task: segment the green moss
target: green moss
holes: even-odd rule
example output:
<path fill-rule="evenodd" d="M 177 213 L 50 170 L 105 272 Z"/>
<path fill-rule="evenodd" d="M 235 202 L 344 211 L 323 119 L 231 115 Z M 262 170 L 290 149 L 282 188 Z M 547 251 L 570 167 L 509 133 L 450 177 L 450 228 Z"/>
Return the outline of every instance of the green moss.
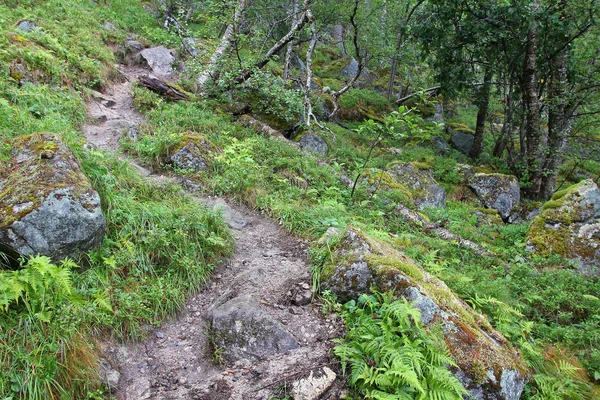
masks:
<path fill-rule="evenodd" d="M 433 166 L 429 163 L 416 161 L 411 162 L 411 163 L 416 169 L 421 170 L 425 170 L 427 171 L 431 169 L 432 167 Z"/>
<path fill-rule="evenodd" d="M 446 124 L 447 128 L 448 129 L 453 132 L 458 131 L 468 133 L 474 133 L 474 130 L 467 126 L 467 125 L 460 123 L 452 122 L 450 122 Z"/>
<path fill-rule="evenodd" d="M 382 255 L 372 254 L 364 258 L 374 272 L 378 274 L 391 271 L 389 270 L 398 270 L 405 274 L 412 279 L 418 282 L 422 281 L 424 277 L 423 273 L 419 266 L 407 258 L 399 258 L 392 255 Z"/>

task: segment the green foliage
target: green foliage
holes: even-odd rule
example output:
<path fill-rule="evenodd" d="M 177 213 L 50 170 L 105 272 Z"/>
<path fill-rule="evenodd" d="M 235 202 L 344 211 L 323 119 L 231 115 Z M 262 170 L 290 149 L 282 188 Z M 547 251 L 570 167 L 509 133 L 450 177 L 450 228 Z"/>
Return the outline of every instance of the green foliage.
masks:
<path fill-rule="evenodd" d="M 467 392 L 459 381 L 450 372 L 447 366 L 456 366 L 446 349 L 441 330 L 436 328 L 426 331 L 420 321 L 420 311 L 405 300 L 392 301 L 392 295 L 362 295 L 357 302 L 353 301 L 346 304 L 342 313 L 347 329 L 346 337 L 338 341 L 339 345 L 334 348 L 334 353 L 341 359 L 343 372 L 350 365 L 349 383 L 362 392 L 367 399 L 462 399 Z"/>
<path fill-rule="evenodd" d="M 78 296 L 72 282 L 72 269 L 77 266 L 67 259 L 57 266 L 47 257 L 37 256 L 29 259 L 22 269 L 15 271 L 0 271 L 0 359 L 2 367 L 0 371 L 0 395 L 4 398 L 42 399 L 75 396 L 85 396 L 88 390 L 92 390 L 98 387 L 98 378 L 96 374 L 96 359 L 91 342 L 81 332 L 87 302 Z"/>

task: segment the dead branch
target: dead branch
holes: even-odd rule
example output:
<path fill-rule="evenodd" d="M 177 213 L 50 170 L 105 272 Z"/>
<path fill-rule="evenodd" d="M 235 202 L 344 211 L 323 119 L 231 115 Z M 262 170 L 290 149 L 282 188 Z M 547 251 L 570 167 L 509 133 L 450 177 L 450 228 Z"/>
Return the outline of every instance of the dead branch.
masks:
<path fill-rule="evenodd" d="M 175 87 L 168 83 L 159 79 L 150 77 L 146 75 L 141 75 L 138 79 L 141 85 L 158 94 L 166 98 L 174 100 L 188 100 L 189 96 Z"/>

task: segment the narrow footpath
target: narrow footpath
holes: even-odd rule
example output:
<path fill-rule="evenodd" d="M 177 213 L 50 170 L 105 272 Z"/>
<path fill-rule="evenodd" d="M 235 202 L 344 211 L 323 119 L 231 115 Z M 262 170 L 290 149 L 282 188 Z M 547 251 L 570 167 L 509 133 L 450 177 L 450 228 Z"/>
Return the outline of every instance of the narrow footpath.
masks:
<path fill-rule="evenodd" d="M 136 343 L 104 343 L 106 359 L 102 368 L 118 399 L 186 399 L 221 400 L 282 399 L 292 393 L 296 399 L 338 399 L 342 390 L 342 383 L 333 371 L 337 369 L 330 353 L 330 339 L 339 335 L 334 320 L 323 317 L 311 301 L 312 287 L 307 260 L 307 243 L 289 235 L 275 223 L 246 208 L 232 205 L 223 199 L 202 197 L 192 191 L 195 186 L 181 177 L 155 174 L 130 160 L 143 175 L 159 183 L 167 181 L 179 183 L 208 207 L 221 211 L 236 240 L 236 248 L 233 256 L 219 265 L 204 289 L 190 299 L 178 315 L 167 321 L 144 341 Z M 101 150 L 118 153 L 120 136 L 135 131 L 136 126 L 144 122 L 144 117 L 132 107 L 131 85 L 140 74 L 147 74 L 148 70 L 122 66 L 120 70 L 124 78 L 101 94 L 97 93 L 88 105 L 89 124 L 83 128 L 87 142 Z M 228 318 L 233 321 L 233 328 L 226 330 Z"/>

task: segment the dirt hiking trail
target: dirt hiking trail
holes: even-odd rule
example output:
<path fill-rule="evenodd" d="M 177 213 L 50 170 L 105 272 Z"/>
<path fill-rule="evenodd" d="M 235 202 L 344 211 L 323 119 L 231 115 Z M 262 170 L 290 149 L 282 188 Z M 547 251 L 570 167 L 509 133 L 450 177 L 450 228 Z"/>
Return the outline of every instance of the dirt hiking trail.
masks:
<path fill-rule="evenodd" d="M 273 222 L 245 207 L 233 206 L 223 199 L 198 197 L 208 207 L 221 211 L 236 240 L 236 248 L 233 256 L 219 265 L 204 289 L 189 299 L 177 316 L 165 322 L 144 341 L 136 343 L 103 343 L 105 358 L 101 372 L 118 399 L 178 399 L 221 400 L 282 399 L 291 393 L 297 399 L 338 399 L 343 390 L 341 381 L 332 370 L 337 368 L 330 354 L 331 338 L 339 336 L 334 320 L 322 317 L 316 305 L 311 302 L 311 281 L 307 261 L 307 243 L 289 235 Z M 144 122 L 144 117 L 132 107 L 131 85 L 140 74 L 149 74 L 145 69 L 119 66 L 123 79 L 110 87 L 103 93 L 96 93 L 88 105 L 89 124 L 82 128 L 88 143 L 102 150 L 118 153 L 120 137 Z M 131 161 L 144 176 L 159 183 L 167 181 L 181 183 L 193 195 L 194 184 L 180 177 L 155 174 Z"/>

